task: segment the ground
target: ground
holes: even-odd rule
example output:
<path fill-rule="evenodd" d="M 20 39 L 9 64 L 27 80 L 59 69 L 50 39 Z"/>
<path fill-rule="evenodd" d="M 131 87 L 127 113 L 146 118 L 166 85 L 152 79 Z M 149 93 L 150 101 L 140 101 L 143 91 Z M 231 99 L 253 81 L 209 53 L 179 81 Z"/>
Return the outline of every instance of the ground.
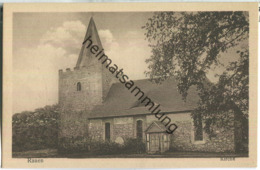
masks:
<path fill-rule="evenodd" d="M 35 150 L 20 152 L 13 152 L 13 157 L 16 158 L 65 158 L 63 157 L 72 158 L 94 158 L 92 157 L 101 158 L 195 158 L 213 158 L 234 157 L 248 157 L 248 153 L 238 153 L 240 154 L 234 153 L 213 153 L 193 152 L 169 152 L 162 154 L 131 154 L 105 155 L 92 155 L 89 153 L 83 153 L 65 154 L 59 155 L 57 151 L 57 149 L 44 149 L 42 150 Z"/>

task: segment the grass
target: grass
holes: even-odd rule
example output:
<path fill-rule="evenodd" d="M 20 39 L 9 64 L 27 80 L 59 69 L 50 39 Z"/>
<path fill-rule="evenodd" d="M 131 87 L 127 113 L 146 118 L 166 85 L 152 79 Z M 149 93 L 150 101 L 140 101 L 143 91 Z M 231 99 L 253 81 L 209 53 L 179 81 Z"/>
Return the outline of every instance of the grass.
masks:
<path fill-rule="evenodd" d="M 234 153 L 218 153 L 198 152 L 168 152 L 161 154 L 146 154 L 148 153 L 142 154 L 126 154 L 106 155 L 94 155 L 90 153 L 86 152 L 87 153 L 78 153 L 62 154 L 58 154 L 57 149 L 43 149 L 41 150 L 34 150 L 19 152 L 13 152 L 13 158 L 212 158 L 233 157 L 248 157 L 248 153 L 238 153 L 240 154 Z"/>
<path fill-rule="evenodd" d="M 46 158 L 59 157 L 58 154 L 57 149 L 44 149 L 40 150 L 33 150 L 18 152 L 13 152 L 12 157 L 15 158 Z"/>

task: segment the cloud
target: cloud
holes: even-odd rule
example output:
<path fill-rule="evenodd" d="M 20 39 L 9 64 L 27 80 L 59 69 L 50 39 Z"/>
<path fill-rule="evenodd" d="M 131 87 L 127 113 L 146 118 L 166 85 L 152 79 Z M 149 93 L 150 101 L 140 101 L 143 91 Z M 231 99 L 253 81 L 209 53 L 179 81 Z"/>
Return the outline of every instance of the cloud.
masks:
<path fill-rule="evenodd" d="M 15 106 L 13 112 L 18 112 L 26 110 L 33 110 L 36 108 L 57 103 L 58 101 L 58 69 L 73 68 L 76 63 L 79 51 L 86 29 L 86 27 L 79 21 L 68 21 L 56 28 L 52 28 L 45 33 L 39 41 L 39 43 L 36 47 L 26 48 L 22 48 L 14 52 L 13 69 L 13 78 L 14 82 L 13 89 L 13 105 Z"/>
<path fill-rule="evenodd" d="M 116 64 L 119 68 L 123 68 L 124 69 L 124 73 L 130 77 L 130 79 L 140 79 L 145 78 L 144 72 L 147 68 L 147 64 L 145 63 L 145 59 L 149 57 L 151 55 L 150 50 L 148 47 L 147 41 L 145 41 L 142 33 L 135 31 L 130 31 L 126 32 L 123 36 L 116 39 L 113 35 L 110 30 L 99 30 L 99 34 L 106 54 L 113 60 L 113 64 Z"/>
<path fill-rule="evenodd" d="M 100 30 L 98 31 L 103 47 L 106 53 L 107 54 L 111 53 L 113 51 L 118 50 L 119 46 L 118 42 L 116 40 L 110 30 L 106 29 L 107 30 Z"/>
<path fill-rule="evenodd" d="M 61 26 L 56 28 L 52 28 L 45 33 L 42 37 L 40 41 L 41 44 L 49 44 L 55 47 L 63 48 L 66 49 L 67 53 L 75 53 L 79 52 L 80 47 L 84 37 L 86 29 L 86 26 L 80 21 L 65 21 Z"/>
<path fill-rule="evenodd" d="M 110 30 L 106 29 L 108 30 L 100 30 L 98 31 L 99 33 L 100 38 L 102 39 L 107 43 L 112 43 L 114 40 L 114 38 Z"/>
<path fill-rule="evenodd" d="M 17 112 L 25 110 L 30 110 L 47 105 L 51 105 L 57 103 L 58 87 L 58 69 L 63 68 L 72 67 L 75 63 L 77 59 L 77 55 L 72 55 L 74 54 L 67 55 L 66 51 L 62 48 L 57 48 L 51 45 L 47 44 L 40 44 L 37 48 L 33 49 L 21 49 L 17 60 L 14 60 L 13 78 L 15 81 L 13 87 L 14 108 L 14 112 Z"/>

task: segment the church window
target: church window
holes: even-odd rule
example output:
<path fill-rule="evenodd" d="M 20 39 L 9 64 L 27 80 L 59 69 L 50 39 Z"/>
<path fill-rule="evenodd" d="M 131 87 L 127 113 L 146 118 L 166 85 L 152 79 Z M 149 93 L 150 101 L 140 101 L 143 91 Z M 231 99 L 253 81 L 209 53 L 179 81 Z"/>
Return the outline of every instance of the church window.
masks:
<path fill-rule="evenodd" d="M 142 120 L 138 120 L 136 124 L 136 134 L 137 138 L 142 139 L 143 135 L 143 126 L 142 128 L 143 124 L 143 121 Z"/>
<path fill-rule="evenodd" d="M 110 141 L 110 123 L 105 123 L 105 139 L 106 141 Z"/>
<path fill-rule="evenodd" d="M 79 81 L 77 84 L 77 91 L 81 91 L 81 83 Z"/>
<path fill-rule="evenodd" d="M 202 118 L 200 114 L 196 115 L 196 116 L 194 120 L 194 131 L 195 129 L 194 134 L 194 141 L 202 141 L 203 139 L 203 129 L 202 122 Z"/>

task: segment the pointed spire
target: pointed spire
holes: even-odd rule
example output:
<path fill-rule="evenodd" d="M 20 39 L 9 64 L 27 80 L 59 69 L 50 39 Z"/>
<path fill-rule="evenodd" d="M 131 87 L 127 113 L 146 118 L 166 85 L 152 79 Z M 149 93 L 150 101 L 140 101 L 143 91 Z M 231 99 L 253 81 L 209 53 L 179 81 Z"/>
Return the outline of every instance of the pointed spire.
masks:
<path fill-rule="evenodd" d="M 83 41 L 82 46 L 78 59 L 76 66 L 77 68 L 84 67 L 82 66 L 86 67 L 90 66 L 93 62 L 93 60 L 96 60 L 94 54 L 93 55 L 90 51 L 90 47 L 88 48 L 87 48 L 91 43 L 91 47 L 92 45 L 96 45 L 98 46 L 100 51 L 103 49 L 98 33 L 93 17 L 91 17 L 87 30 L 85 37 Z"/>

